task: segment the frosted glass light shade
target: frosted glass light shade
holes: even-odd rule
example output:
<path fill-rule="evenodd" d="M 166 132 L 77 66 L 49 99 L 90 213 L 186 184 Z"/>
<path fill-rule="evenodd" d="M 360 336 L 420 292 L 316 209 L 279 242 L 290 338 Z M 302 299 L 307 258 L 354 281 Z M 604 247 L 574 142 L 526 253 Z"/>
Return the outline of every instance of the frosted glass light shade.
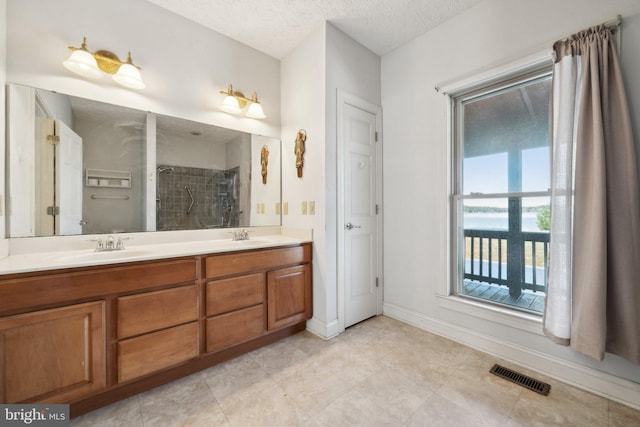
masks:
<path fill-rule="evenodd" d="M 241 111 L 238 100 L 233 96 L 229 95 L 227 96 L 226 96 L 221 106 L 220 105 L 221 110 L 222 110 L 228 113 L 235 114 L 239 114 L 242 112 Z"/>
<path fill-rule="evenodd" d="M 101 78 L 102 74 L 98 67 L 96 60 L 92 54 L 82 49 L 74 50 L 69 58 L 62 62 L 64 66 L 71 71 L 82 76 L 94 79 Z"/>
<path fill-rule="evenodd" d="M 248 117 L 258 119 L 262 119 L 266 117 L 260 103 L 250 103 L 246 115 Z"/>
<path fill-rule="evenodd" d="M 128 63 L 123 63 L 120 67 L 115 75 L 113 75 L 113 79 L 118 83 L 126 87 L 137 89 L 142 89 L 146 87 L 143 81 L 139 70 L 133 65 Z"/>

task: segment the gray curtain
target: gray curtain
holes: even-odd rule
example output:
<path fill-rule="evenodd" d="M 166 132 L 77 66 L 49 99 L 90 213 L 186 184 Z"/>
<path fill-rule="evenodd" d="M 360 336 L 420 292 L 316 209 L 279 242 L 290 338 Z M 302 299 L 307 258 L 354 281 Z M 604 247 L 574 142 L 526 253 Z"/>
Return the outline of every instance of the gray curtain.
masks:
<path fill-rule="evenodd" d="M 640 365 L 640 202 L 634 140 L 619 62 L 613 39 L 613 29 L 598 25 L 554 44 L 554 61 L 551 145 L 552 156 L 551 221 L 551 243 L 548 288 L 543 325 L 546 334 L 557 343 L 569 345 L 577 351 L 601 361 L 607 351 Z"/>

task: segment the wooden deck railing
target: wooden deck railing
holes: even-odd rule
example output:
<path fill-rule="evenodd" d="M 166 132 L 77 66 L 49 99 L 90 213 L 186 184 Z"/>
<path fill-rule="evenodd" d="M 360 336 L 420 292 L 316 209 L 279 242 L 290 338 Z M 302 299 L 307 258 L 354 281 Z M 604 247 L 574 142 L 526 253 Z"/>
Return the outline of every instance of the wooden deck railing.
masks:
<path fill-rule="evenodd" d="M 464 229 L 465 243 L 465 257 L 464 278 L 481 282 L 491 283 L 509 287 L 510 295 L 519 295 L 522 289 L 529 289 L 535 292 L 546 292 L 546 277 L 549 240 L 549 233 L 541 232 L 525 232 L 511 233 L 507 231 L 494 230 Z M 520 269 L 507 268 L 507 251 L 508 245 L 522 245 Z"/>

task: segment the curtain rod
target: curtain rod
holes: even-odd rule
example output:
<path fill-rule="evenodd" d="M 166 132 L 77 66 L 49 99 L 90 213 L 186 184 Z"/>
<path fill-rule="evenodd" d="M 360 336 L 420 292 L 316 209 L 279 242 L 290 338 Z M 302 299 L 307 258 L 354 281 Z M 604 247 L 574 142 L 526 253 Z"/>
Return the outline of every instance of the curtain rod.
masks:
<path fill-rule="evenodd" d="M 616 30 L 621 26 L 622 20 L 621 14 L 616 16 L 598 24 L 592 25 L 577 31 L 571 34 L 568 34 L 564 36 L 559 38 L 558 40 L 565 40 L 569 38 L 569 37 L 582 31 L 584 31 L 590 28 L 602 25 L 606 27 L 611 29 Z M 620 31 L 615 32 L 619 35 Z"/>

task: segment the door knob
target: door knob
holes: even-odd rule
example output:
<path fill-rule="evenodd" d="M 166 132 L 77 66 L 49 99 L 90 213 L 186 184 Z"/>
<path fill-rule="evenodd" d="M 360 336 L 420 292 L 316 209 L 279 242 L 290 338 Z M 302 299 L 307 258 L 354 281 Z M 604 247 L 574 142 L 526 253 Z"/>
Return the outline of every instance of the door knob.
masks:
<path fill-rule="evenodd" d="M 80 220 L 79 223 L 79 225 L 84 226 L 82 225 L 87 225 L 87 221 L 83 220 Z"/>
<path fill-rule="evenodd" d="M 349 230 L 350 230 L 354 228 L 361 228 L 361 226 L 357 226 L 352 224 L 353 223 L 348 222 L 345 226 L 346 229 Z"/>

